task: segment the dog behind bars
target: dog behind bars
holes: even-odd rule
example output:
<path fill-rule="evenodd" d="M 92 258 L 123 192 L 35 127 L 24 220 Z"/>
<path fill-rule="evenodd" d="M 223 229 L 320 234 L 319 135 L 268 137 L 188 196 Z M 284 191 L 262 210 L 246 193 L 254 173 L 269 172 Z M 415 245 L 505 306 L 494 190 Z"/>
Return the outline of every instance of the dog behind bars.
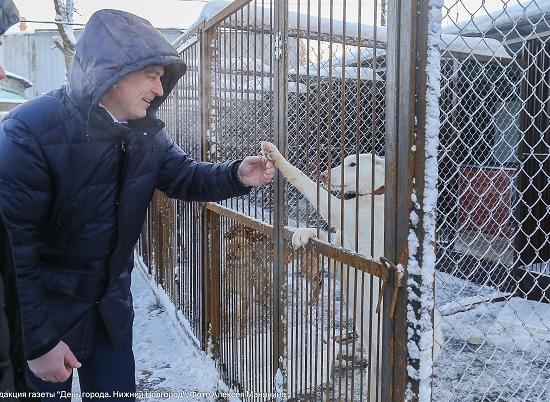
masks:
<path fill-rule="evenodd" d="M 318 213 L 337 231 L 335 237 L 337 245 L 378 260 L 384 253 L 384 211 L 385 159 L 376 155 L 364 154 L 347 156 L 340 165 L 321 173 L 319 178 L 326 184 L 331 183 L 330 189 L 344 194 L 343 201 L 323 188 L 318 188 L 317 184 L 283 157 L 275 145 L 268 142 L 261 142 L 262 151 L 267 158 L 271 159 L 287 181 L 300 191 L 311 204 L 318 207 Z M 382 331 L 378 327 L 379 318 L 376 312 L 380 281 L 378 277 L 366 273 L 363 287 L 362 280 L 356 269 L 336 269 L 332 267 L 328 270 L 340 281 L 349 312 L 354 319 L 355 327 L 360 329 L 364 345 L 372 344 L 375 349 L 378 342 L 378 333 Z M 311 238 L 317 236 L 317 228 L 296 228 L 293 237 L 293 246 L 297 248 L 305 246 Z M 443 342 L 443 335 L 440 328 L 440 314 L 435 310 L 434 315 L 435 326 L 433 352 L 434 360 L 439 356 Z M 378 359 L 370 357 L 372 374 L 377 373 Z M 321 232 L 322 240 L 327 241 L 327 233 Z M 371 396 L 377 390 L 371 388 Z M 374 179 L 371 175 L 374 166 Z M 372 279 L 373 287 L 368 283 Z"/>
<path fill-rule="evenodd" d="M 222 277 L 222 301 L 225 306 L 222 310 L 222 323 L 229 324 L 229 311 L 226 305 L 233 297 L 238 296 L 239 302 L 234 304 L 233 316 L 239 324 L 239 336 L 241 337 L 249 333 L 252 311 L 256 318 L 261 318 L 267 314 L 271 314 L 267 310 L 272 290 L 273 250 L 273 241 L 271 237 L 242 224 L 236 223 L 229 228 L 223 235 L 225 242 L 223 255 L 225 259 L 224 270 Z M 300 273 L 309 283 L 309 292 L 307 304 L 311 304 L 317 301 L 321 287 L 321 274 L 317 255 L 313 253 L 305 253 L 299 264 Z M 285 246 L 284 259 L 287 263 L 295 256 L 289 248 Z M 225 333 L 229 331 L 229 326 L 225 325 L 223 329 Z"/>

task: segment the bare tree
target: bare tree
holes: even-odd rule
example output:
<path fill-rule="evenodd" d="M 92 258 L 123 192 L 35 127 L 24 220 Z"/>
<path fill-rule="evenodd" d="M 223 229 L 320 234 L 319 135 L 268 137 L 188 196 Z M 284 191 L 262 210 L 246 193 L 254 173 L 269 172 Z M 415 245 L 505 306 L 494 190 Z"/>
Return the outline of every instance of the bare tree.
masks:
<path fill-rule="evenodd" d="M 74 8 L 74 0 L 54 0 L 56 15 L 55 19 L 60 35 L 53 37 L 54 45 L 64 54 L 66 71 L 68 71 L 70 63 L 75 52 L 76 39 L 74 33 L 72 23 L 74 22 L 73 18 Z"/>

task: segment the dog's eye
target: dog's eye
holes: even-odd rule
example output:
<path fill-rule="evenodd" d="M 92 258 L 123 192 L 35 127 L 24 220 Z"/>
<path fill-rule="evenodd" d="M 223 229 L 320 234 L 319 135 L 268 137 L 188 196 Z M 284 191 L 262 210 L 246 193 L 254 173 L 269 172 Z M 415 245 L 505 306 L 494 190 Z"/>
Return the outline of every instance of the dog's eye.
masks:
<path fill-rule="evenodd" d="M 348 165 L 351 167 L 355 167 L 356 166 L 356 162 L 352 162 Z"/>

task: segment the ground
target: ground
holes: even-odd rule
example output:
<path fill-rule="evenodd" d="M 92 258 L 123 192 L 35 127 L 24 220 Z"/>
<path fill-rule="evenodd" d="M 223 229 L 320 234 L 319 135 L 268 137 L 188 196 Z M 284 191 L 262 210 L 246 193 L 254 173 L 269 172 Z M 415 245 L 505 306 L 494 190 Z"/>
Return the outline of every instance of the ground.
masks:
<path fill-rule="evenodd" d="M 133 275 L 132 289 L 134 300 L 134 307 L 136 315 L 134 326 L 134 347 L 136 362 L 136 378 L 138 391 L 171 392 L 186 394 L 185 401 L 194 401 L 217 400 L 213 397 L 193 397 L 193 392 L 215 393 L 215 391 L 229 391 L 227 387 L 220 378 L 211 358 L 197 348 L 192 339 L 185 335 L 183 331 L 178 331 L 169 318 L 164 308 L 155 297 L 151 286 L 136 266 Z M 168 400 L 165 398 L 140 398 L 144 401 Z M 170 398 L 174 400 L 183 400 L 179 398 Z"/>

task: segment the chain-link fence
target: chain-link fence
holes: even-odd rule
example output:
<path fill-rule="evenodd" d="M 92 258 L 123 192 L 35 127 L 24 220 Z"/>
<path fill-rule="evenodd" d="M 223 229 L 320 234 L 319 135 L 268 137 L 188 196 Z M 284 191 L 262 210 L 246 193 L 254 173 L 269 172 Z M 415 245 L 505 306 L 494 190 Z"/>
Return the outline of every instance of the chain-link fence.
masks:
<path fill-rule="evenodd" d="M 542 401 L 550 399 L 550 306 L 550 191 L 549 186 L 550 164 L 549 150 L 550 144 L 550 3 L 543 1 L 446 1 L 443 11 L 443 32 L 478 39 L 479 46 L 466 46 L 461 55 L 442 55 L 441 68 L 440 130 L 437 241 L 436 306 L 443 314 L 442 327 L 445 334 L 442 357 L 434 367 L 434 400 L 462 400 Z M 484 46 L 492 50 L 478 56 L 475 49 Z"/>
<path fill-rule="evenodd" d="M 396 1 L 238 0 L 212 11 L 204 21 L 175 43 L 189 70 L 161 111 L 170 132 L 179 134 L 175 140 L 195 158 L 218 162 L 258 153 L 260 140 L 274 142 L 286 158 L 277 160 L 284 179 L 240 197 L 217 204 L 194 205 L 157 198 L 151 209 L 148 230 L 142 237 L 141 252 L 192 327 L 193 332 L 215 359 L 226 381 L 242 392 L 283 392 L 288 400 L 400 400 L 429 394 L 436 401 L 548 400 L 550 347 L 550 226 L 549 151 L 550 5 L 534 0 L 444 1 L 442 34 L 436 38 L 438 69 L 426 70 L 429 12 L 439 8 L 427 0 L 411 6 Z M 425 180 L 431 175 L 424 135 L 428 111 L 426 76 L 440 83 L 437 162 L 438 166 L 436 211 L 423 210 Z M 305 248 L 291 251 L 288 244 L 294 232 L 311 239 Z M 409 272 L 407 288 L 400 287 L 410 262 L 419 257 L 421 271 Z M 435 284 L 421 273 L 435 268 Z M 435 247 L 435 264 L 423 250 Z M 428 338 L 423 338 L 422 325 L 428 322 Z M 431 230 L 429 219 L 432 212 L 437 216 Z M 429 304 L 435 287 L 435 309 Z M 422 243 L 433 234 L 435 243 Z"/>

